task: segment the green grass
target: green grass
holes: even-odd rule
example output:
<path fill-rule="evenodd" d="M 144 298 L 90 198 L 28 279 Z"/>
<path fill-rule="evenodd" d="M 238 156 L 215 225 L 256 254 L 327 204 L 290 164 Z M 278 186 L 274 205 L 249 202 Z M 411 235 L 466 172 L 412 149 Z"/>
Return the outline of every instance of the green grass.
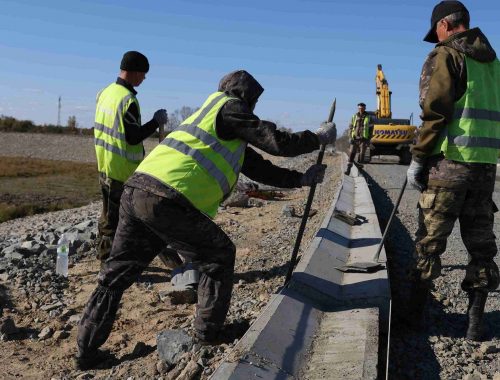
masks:
<path fill-rule="evenodd" d="M 72 162 L 68 161 L 56 161 L 18 157 L 0 157 L 0 222 L 29 215 L 82 206 L 100 198 L 100 191 L 96 164 Z"/>

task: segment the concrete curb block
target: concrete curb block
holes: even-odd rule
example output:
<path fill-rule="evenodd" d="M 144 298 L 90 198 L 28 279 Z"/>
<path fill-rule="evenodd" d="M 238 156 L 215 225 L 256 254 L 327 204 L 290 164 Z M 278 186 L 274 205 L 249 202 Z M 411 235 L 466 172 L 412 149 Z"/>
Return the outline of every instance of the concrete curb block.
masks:
<path fill-rule="evenodd" d="M 331 378 L 354 379 L 375 379 L 379 376 L 378 361 L 379 336 L 387 331 L 390 297 L 389 286 L 386 269 L 373 273 L 342 273 L 334 268 L 355 261 L 371 261 L 381 239 L 380 227 L 366 181 L 359 174 L 358 169 L 353 166 L 350 177 L 344 177 L 331 207 L 316 236 L 294 271 L 289 286 L 273 296 L 265 309 L 211 377 L 213 379 L 266 379 L 327 378 L 333 374 Z M 335 209 L 353 212 L 366 218 L 362 224 L 352 226 L 334 216 Z M 379 260 L 385 263 L 385 253 L 383 249 Z M 347 157 L 343 154 L 343 167 Z"/>

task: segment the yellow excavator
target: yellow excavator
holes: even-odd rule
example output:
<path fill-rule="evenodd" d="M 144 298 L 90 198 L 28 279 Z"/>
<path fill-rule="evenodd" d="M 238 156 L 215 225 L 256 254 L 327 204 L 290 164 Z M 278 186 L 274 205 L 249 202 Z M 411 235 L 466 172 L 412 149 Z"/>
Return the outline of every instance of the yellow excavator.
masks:
<path fill-rule="evenodd" d="M 367 112 L 371 115 L 370 137 L 370 145 L 366 152 L 364 162 L 370 162 L 372 157 L 380 155 L 395 155 L 399 157 L 399 164 L 407 165 L 411 162 L 410 144 L 414 143 L 416 136 L 417 127 L 412 125 L 412 116 L 408 119 L 393 119 L 391 109 L 391 92 L 389 88 L 388 82 L 382 70 L 382 64 L 377 64 L 376 83 L 377 109 L 375 112 Z"/>

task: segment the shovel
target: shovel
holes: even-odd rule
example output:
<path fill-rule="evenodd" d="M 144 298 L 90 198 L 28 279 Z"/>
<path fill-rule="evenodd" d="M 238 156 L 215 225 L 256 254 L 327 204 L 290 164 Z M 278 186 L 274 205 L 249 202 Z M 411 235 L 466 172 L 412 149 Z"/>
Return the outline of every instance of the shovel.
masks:
<path fill-rule="evenodd" d="M 404 183 L 401 189 L 397 200 L 394 206 L 391 214 L 382 237 L 381 241 L 373 258 L 371 262 L 354 262 L 341 267 L 336 267 L 334 268 L 342 272 L 359 273 L 373 273 L 385 268 L 385 265 L 379 262 L 380 253 L 385 241 L 394 216 L 397 210 L 406 187 L 407 183 L 407 179 L 405 179 Z"/>
<path fill-rule="evenodd" d="M 316 182 L 310 188 L 309 194 L 302 218 L 301 224 L 298 232 L 295 244 L 290 261 L 287 274 L 285 280 L 285 287 L 290 280 L 292 274 L 295 267 L 298 252 L 300 247 L 301 241 L 305 228 L 314 196 L 316 187 Z M 325 146 L 321 144 L 316 164 L 321 164 L 322 162 L 325 150 Z M 331 107 L 329 116 L 327 121 L 332 122 L 335 113 L 336 107 L 336 97 Z"/>

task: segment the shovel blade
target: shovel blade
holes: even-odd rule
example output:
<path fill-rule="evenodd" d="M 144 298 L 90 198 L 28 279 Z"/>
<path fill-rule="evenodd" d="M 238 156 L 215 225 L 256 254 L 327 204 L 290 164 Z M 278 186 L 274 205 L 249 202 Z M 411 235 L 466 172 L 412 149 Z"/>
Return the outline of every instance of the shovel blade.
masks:
<path fill-rule="evenodd" d="M 372 273 L 376 272 L 385 268 L 384 264 L 373 262 L 356 262 L 340 267 L 334 267 L 339 271 L 347 273 Z"/>

